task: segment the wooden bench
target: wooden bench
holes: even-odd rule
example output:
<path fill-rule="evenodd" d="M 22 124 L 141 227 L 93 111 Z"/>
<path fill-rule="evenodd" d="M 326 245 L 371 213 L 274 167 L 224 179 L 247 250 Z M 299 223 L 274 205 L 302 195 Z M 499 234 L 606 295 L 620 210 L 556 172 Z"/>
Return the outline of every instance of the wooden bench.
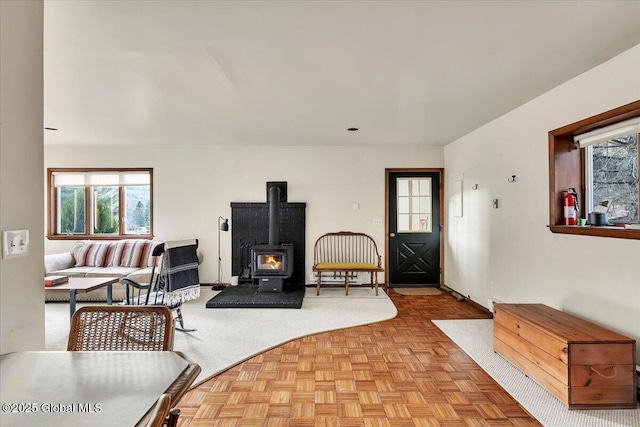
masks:
<path fill-rule="evenodd" d="M 555 396 L 571 409 L 603 409 L 636 408 L 635 340 L 542 304 L 494 304 L 493 340 L 494 350 Z"/>
<path fill-rule="evenodd" d="M 344 231 L 325 234 L 316 240 L 314 247 L 314 253 L 313 272 L 317 272 L 317 296 L 320 292 L 322 273 L 331 272 L 335 274 L 344 273 L 345 294 L 348 295 L 349 289 L 349 273 L 366 272 L 370 273 L 370 285 L 375 288 L 376 295 L 378 295 L 378 272 L 384 272 L 381 263 L 381 258 L 374 240 L 367 234 Z"/>

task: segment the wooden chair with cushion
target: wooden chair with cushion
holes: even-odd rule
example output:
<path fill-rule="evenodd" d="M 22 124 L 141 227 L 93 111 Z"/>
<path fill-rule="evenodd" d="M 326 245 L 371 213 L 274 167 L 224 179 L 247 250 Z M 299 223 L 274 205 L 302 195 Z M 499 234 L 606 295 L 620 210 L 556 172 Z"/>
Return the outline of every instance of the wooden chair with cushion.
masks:
<path fill-rule="evenodd" d="M 344 278 L 345 295 L 349 294 L 349 278 L 351 274 L 370 273 L 370 286 L 375 289 L 375 294 L 378 295 L 378 272 L 384 272 L 381 262 L 381 258 L 374 240 L 366 234 L 346 231 L 339 231 L 325 234 L 318 238 L 314 245 L 314 259 L 312 271 L 317 274 L 317 295 L 319 295 L 322 282 L 322 273 L 332 273 L 335 279 L 338 274 Z"/>

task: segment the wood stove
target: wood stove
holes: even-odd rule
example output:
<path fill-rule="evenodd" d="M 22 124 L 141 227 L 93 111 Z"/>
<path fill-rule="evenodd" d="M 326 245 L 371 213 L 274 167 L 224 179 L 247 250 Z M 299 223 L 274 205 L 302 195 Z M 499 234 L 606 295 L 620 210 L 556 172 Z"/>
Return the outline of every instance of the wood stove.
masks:
<path fill-rule="evenodd" d="M 281 183 L 267 183 L 268 188 L 269 208 L 269 245 L 254 245 L 251 249 L 251 270 L 252 278 L 258 279 L 258 292 L 283 292 L 284 288 L 284 280 L 290 278 L 293 273 L 293 245 L 290 243 L 279 243 L 279 231 L 278 214 L 279 204 L 283 189 Z"/>
<path fill-rule="evenodd" d="M 292 276 L 293 270 L 293 244 L 281 244 L 279 245 L 255 245 L 252 249 L 252 276 L 258 279 L 259 283 L 259 292 L 283 292 L 284 280 Z"/>

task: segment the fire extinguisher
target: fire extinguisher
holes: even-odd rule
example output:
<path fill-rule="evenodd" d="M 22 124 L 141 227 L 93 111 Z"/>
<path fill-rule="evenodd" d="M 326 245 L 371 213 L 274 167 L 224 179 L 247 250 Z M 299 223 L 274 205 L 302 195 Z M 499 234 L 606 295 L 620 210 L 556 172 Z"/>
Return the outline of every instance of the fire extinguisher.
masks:
<path fill-rule="evenodd" d="M 577 213 L 579 209 L 578 195 L 575 188 L 569 188 L 563 191 L 563 208 L 564 212 L 563 216 L 564 220 L 564 225 L 577 225 Z"/>

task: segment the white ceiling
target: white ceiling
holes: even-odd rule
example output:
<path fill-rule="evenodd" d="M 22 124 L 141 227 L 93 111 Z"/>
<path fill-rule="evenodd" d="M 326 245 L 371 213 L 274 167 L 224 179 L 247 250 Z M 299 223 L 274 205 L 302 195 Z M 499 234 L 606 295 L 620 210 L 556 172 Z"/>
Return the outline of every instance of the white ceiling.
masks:
<path fill-rule="evenodd" d="M 444 145 L 587 70 L 640 43 L 640 1 L 192 1 L 45 1 L 44 44 L 45 126 L 60 129 L 45 132 L 45 144 L 298 145 Z M 359 127 L 360 132 L 347 132 L 348 127 Z"/>

